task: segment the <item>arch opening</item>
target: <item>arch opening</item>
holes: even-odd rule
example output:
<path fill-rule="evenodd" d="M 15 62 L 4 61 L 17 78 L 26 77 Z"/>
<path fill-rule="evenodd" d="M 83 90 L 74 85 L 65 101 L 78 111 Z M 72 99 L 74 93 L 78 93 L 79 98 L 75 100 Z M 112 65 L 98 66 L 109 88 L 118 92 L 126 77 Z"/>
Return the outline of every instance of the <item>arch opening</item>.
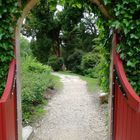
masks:
<path fill-rule="evenodd" d="M 22 119 L 21 114 L 21 83 L 20 85 L 21 81 L 20 62 L 20 45 L 19 40 L 21 27 L 25 18 L 30 10 L 36 5 L 38 1 L 36 0 L 30 0 L 23 10 L 23 12 L 22 17 L 18 20 L 18 24 L 17 25 L 15 34 L 16 38 L 16 53 L 17 69 L 17 93 L 18 91 L 17 96 L 18 112 L 18 136 L 19 138 L 17 139 L 21 139 L 21 134 L 22 136 L 21 131 L 22 127 L 21 123 L 22 121 L 21 117 Z M 102 5 L 100 3 L 95 1 L 95 4 L 98 5 L 100 10 L 101 10 L 101 12 L 106 16 L 104 17 L 111 18 L 108 14 L 108 13 L 104 7 L 103 6 L 99 6 Z M 111 86 L 112 88 L 112 85 Z"/>

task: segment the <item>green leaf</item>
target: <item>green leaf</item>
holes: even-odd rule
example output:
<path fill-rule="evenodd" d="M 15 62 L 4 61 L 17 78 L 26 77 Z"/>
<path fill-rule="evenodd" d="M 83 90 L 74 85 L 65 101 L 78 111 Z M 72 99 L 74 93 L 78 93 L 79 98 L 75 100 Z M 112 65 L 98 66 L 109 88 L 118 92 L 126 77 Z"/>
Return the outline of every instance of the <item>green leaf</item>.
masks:
<path fill-rule="evenodd" d="M 135 63 L 134 63 L 129 60 L 128 62 L 127 60 L 127 66 L 133 67 L 134 68 L 135 67 Z"/>
<path fill-rule="evenodd" d="M 131 34 L 130 37 L 135 39 L 139 39 L 139 37 L 134 34 Z"/>

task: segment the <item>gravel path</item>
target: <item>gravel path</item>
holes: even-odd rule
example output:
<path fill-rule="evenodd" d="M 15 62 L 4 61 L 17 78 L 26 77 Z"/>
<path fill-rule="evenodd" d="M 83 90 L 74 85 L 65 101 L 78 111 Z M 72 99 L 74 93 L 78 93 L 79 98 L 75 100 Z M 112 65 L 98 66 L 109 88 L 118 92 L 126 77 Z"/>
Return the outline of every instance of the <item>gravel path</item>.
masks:
<path fill-rule="evenodd" d="M 86 83 L 83 81 L 77 76 L 66 75 L 60 74 L 55 74 L 60 77 L 63 84 L 63 90 L 59 93 L 54 96 L 49 102 L 48 106 L 46 108 L 47 112 L 45 118 L 41 121 L 40 125 L 35 131 L 34 138 L 33 136 L 32 140 L 108 140 L 107 137 L 107 129 L 105 125 L 106 113 L 106 111 L 104 111 L 103 107 L 99 105 L 98 97 L 98 93 L 94 93 L 92 94 L 88 93 L 86 87 Z"/>

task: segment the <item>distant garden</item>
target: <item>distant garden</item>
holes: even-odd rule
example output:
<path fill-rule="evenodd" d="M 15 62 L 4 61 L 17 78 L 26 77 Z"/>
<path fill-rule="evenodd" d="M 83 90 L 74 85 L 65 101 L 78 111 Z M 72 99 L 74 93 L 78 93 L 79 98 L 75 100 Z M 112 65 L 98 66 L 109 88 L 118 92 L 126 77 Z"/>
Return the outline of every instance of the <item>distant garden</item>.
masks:
<path fill-rule="evenodd" d="M 34 57 L 43 64 L 51 66 L 54 71 L 58 71 L 67 70 L 78 74 L 100 79 L 98 80 L 102 88 L 105 92 L 108 92 L 109 78 L 110 52 L 111 41 L 110 35 L 110 31 L 105 35 L 104 23 L 101 22 L 96 14 L 93 14 L 93 10 L 86 4 L 82 6 L 78 5 L 74 6 L 66 2 L 64 5 L 58 5 L 48 1 L 41 0 L 30 12 L 27 16 L 21 32 L 24 36 L 28 37 L 32 37 L 30 47 Z"/>

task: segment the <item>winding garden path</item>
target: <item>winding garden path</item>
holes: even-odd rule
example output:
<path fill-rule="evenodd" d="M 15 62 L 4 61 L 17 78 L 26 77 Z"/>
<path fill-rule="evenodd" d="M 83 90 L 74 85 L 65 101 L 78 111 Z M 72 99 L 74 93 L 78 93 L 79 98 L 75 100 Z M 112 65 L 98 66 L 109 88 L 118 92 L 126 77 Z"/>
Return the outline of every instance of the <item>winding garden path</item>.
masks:
<path fill-rule="evenodd" d="M 44 118 L 40 124 L 40 125 L 35 131 L 34 138 L 33 136 L 32 140 L 108 140 L 107 137 L 107 129 L 105 125 L 106 119 L 106 115 L 107 108 L 106 110 L 100 105 L 99 104 L 98 97 L 98 93 L 88 93 L 86 86 L 86 82 L 82 81 L 78 76 L 65 75 L 61 74 L 55 74 L 60 77 L 63 84 L 63 89 L 50 100 L 48 105 L 46 108 L 47 112 Z"/>

